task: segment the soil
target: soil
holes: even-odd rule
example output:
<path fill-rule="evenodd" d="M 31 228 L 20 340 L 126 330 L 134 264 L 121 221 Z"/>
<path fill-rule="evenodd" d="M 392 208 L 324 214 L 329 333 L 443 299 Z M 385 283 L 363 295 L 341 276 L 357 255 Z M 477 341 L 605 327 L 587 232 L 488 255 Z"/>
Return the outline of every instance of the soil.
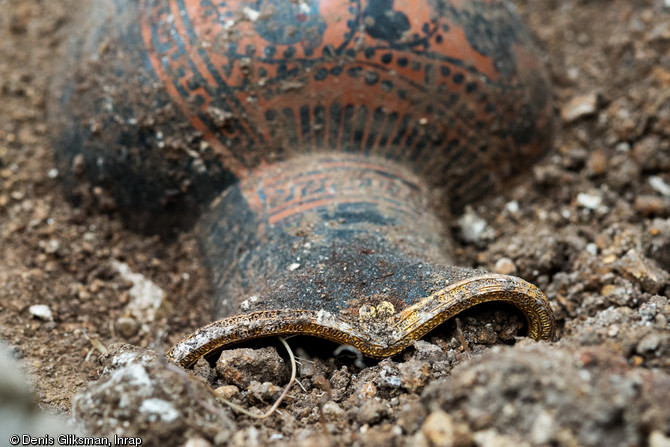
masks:
<path fill-rule="evenodd" d="M 661 0 L 517 0 L 513 2 L 543 49 L 553 82 L 558 125 L 553 152 L 514 187 L 470 207 L 465 214 L 486 221 L 486 230 L 477 234 L 464 231 L 456 251 L 461 265 L 515 274 L 537 285 L 546 293 L 556 313 L 560 338 L 555 343 L 536 343 L 509 335 L 518 327 L 518 316 L 495 307 L 460 318 L 461 332 L 452 321 L 396 358 L 376 362 L 336 353 L 336 345 L 299 339 L 288 340 L 299 359 L 297 381 L 275 414 L 258 421 L 221 403 L 224 398 L 260 415 L 281 393 L 291 371 L 283 346 L 274 340 L 229 351 L 215 369 L 203 361 L 189 373 L 165 362 L 161 354 L 191 330 L 210 322 L 212 290 L 193 235 L 185 232 L 172 241 L 139 234 L 125 228 L 114 207 L 77 208 L 65 199 L 48 136 L 46 105 L 52 70 L 65 41 L 76 1 L 0 0 L 0 248 L 0 336 L 19 360 L 42 409 L 72 416 L 88 434 L 142 436 L 145 445 L 429 445 L 636 445 L 667 446 L 670 442 L 670 141 L 670 8 Z M 137 302 L 134 286 L 162 294 L 160 306 Z M 41 314 L 32 305 L 47 305 L 52 315 Z"/>

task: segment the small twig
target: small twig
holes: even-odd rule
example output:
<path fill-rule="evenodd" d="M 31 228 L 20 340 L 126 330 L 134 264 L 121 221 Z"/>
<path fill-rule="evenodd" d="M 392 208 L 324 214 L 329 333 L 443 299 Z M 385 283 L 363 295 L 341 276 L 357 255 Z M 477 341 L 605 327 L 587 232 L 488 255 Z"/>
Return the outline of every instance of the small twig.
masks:
<path fill-rule="evenodd" d="M 293 384 L 296 380 L 296 360 L 290 347 L 283 337 L 278 337 L 285 347 L 290 357 L 292 370 L 291 377 L 289 382 L 280 396 L 270 409 L 265 413 L 261 415 L 258 415 L 246 409 L 223 398 L 219 398 L 220 401 L 235 410 L 248 416 L 258 419 L 263 419 L 268 417 L 274 413 L 287 394 Z"/>
<path fill-rule="evenodd" d="M 85 328 L 82 332 L 84 336 L 90 343 L 92 347 L 88 352 L 85 361 L 89 360 L 92 353 L 97 350 L 101 355 L 107 355 L 107 349 L 101 341 L 98 335 L 94 334 L 89 336 Z"/>
<path fill-rule="evenodd" d="M 471 352 L 469 348 L 469 346 L 462 330 L 460 318 L 456 317 L 455 319 L 456 325 L 456 329 L 457 335 L 461 344 L 462 345 L 466 355 L 466 358 L 469 359 L 471 358 Z"/>
<path fill-rule="evenodd" d="M 303 384 L 298 380 L 296 380 L 296 382 L 305 393 L 307 393 L 307 391 Z"/>
<path fill-rule="evenodd" d="M 312 360 L 304 357 L 297 357 L 297 358 L 296 362 L 301 365 L 301 361 L 313 364 L 316 363 Z M 301 350 L 304 352 L 300 347 L 299 350 L 300 352 Z M 305 354 L 304 354 L 302 355 L 307 355 Z"/>

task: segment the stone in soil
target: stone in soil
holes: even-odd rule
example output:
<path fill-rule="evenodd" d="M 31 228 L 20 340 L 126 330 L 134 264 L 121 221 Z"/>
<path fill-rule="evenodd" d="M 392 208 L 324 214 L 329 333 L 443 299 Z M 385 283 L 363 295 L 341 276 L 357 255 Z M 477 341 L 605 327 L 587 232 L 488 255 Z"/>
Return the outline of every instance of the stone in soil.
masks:
<path fill-rule="evenodd" d="M 245 389 L 249 387 L 252 381 L 263 383 L 268 382 L 278 385 L 285 383 L 288 380 L 290 372 L 290 366 L 278 355 L 277 350 L 273 347 L 265 347 L 257 349 L 243 348 L 222 351 L 216 366 L 217 373 L 220 379 L 227 384 L 234 385 L 241 389 Z"/>
<path fill-rule="evenodd" d="M 141 436 L 145 445 L 179 445 L 196 436 L 211 440 L 223 432 L 229 436 L 233 426 L 228 414 L 220 406 L 210 388 L 200 380 L 151 351 L 125 344 L 110 345 L 107 355 L 101 357 L 104 372 L 100 379 L 90 384 L 73 399 L 73 417 L 91 434 L 105 436 L 111 433 L 132 437 Z"/>
<path fill-rule="evenodd" d="M 569 123 L 578 120 L 578 119 L 592 115 L 597 111 L 598 101 L 598 95 L 594 92 L 574 97 L 561 108 L 561 117 L 564 121 Z"/>
<path fill-rule="evenodd" d="M 433 382 L 422 393 L 422 403 L 432 411 L 442 410 L 454 416 L 455 421 L 465 423 L 474 431 L 495 430 L 503 435 L 553 443 L 569 443 L 585 446 L 618 445 L 642 445 L 647 442 L 645 426 L 653 426 L 667 433 L 670 428 L 667 405 L 670 400 L 670 377 L 660 371 L 633 368 L 624 358 L 609 350 L 600 348 L 568 348 L 528 342 L 514 348 L 495 348 L 471 363 L 454 368 L 452 376 Z M 475 434 L 476 441 L 480 435 Z"/>

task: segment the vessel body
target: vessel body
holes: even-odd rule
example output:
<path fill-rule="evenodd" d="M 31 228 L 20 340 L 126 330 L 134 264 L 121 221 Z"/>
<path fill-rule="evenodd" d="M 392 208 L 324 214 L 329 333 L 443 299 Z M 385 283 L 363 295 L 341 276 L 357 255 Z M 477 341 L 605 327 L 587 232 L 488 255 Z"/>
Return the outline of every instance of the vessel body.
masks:
<path fill-rule="evenodd" d="M 550 338 L 552 319 L 546 299 L 520 280 L 452 266 L 447 227 L 451 215 L 481 197 L 494 194 L 549 150 L 552 114 L 549 85 L 537 49 L 506 1 L 422 0 L 268 0 L 248 1 L 156 0 L 134 1 L 93 1 L 68 49 L 67 69 L 55 89 L 58 96 L 51 110 L 57 156 L 70 191 L 83 182 L 107 190 L 130 225 L 154 231 L 195 225 L 215 283 L 217 318 L 264 314 L 250 337 L 272 335 L 280 319 L 294 320 L 295 333 L 308 333 L 358 345 L 371 354 L 388 352 L 416 337 L 467 300 L 458 294 L 470 293 L 470 305 L 500 299 L 524 308 L 521 296 L 530 296 L 525 312 L 535 338 Z M 238 324 L 232 341 L 245 339 Z"/>

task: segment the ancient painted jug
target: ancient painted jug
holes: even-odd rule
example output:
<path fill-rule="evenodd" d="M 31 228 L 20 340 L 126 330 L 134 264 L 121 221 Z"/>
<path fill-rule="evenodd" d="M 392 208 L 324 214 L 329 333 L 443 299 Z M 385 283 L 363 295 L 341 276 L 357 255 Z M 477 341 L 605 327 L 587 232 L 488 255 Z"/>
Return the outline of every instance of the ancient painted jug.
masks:
<path fill-rule="evenodd" d="M 353 346 L 372 358 L 393 355 L 463 309 L 494 300 L 513 304 L 527 317 L 527 335 L 540 340 L 554 337 L 554 317 L 547 299 L 536 287 L 519 278 L 454 266 L 450 254 L 449 221 L 467 204 L 495 194 L 550 149 L 552 111 L 547 76 L 531 37 L 505 0 L 143 0 L 95 0 L 77 22 L 56 86 L 50 113 L 57 158 L 68 192 L 87 184 L 109 193 L 130 225 L 154 232 L 195 227 L 214 282 L 217 321 L 200 329 L 173 348 L 169 355 L 185 367 L 239 341 L 274 335 L 307 334 Z"/>

